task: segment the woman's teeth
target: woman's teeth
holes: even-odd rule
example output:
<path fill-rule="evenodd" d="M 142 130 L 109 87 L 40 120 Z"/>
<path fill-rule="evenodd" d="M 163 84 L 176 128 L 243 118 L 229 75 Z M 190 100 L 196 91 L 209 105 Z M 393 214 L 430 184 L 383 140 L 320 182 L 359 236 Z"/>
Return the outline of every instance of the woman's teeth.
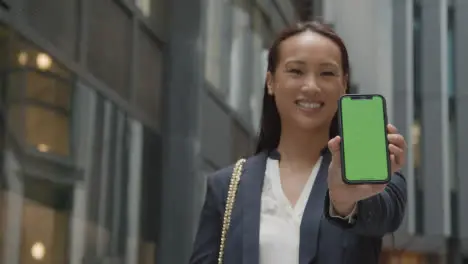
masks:
<path fill-rule="evenodd" d="M 304 108 L 314 109 L 319 108 L 324 104 L 320 103 L 317 103 L 307 102 L 300 101 L 296 102 L 297 105 Z"/>

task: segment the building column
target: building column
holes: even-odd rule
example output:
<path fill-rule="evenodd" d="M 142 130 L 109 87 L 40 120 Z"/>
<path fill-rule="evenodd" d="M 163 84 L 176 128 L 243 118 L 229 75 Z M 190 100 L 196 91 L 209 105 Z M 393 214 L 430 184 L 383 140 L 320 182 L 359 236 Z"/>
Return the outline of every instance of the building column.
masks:
<path fill-rule="evenodd" d="M 136 264 L 140 262 L 139 255 L 141 246 L 140 233 L 140 209 L 142 200 L 141 195 L 142 170 L 143 148 L 144 143 L 143 136 L 143 127 L 138 121 L 130 120 L 130 141 L 129 152 L 131 153 L 129 161 L 129 173 L 130 177 L 127 189 L 128 196 L 127 213 L 128 213 L 127 218 L 128 219 L 127 226 L 128 234 L 126 248 L 126 264 Z"/>
<path fill-rule="evenodd" d="M 405 1 L 393 1 L 393 55 L 393 85 L 393 122 L 406 139 L 408 147 L 413 145 L 412 135 L 412 131 L 414 116 L 414 92 L 413 69 L 414 62 L 413 43 L 413 0 Z M 409 147 L 407 153 L 407 165 L 402 169 L 407 181 L 408 195 L 407 209 L 404 221 L 400 229 L 404 233 L 415 234 L 415 189 L 413 153 L 413 148 Z"/>
<path fill-rule="evenodd" d="M 88 222 L 87 217 L 88 192 L 89 180 L 92 176 L 92 157 L 91 153 L 95 135 L 96 99 L 96 94 L 88 87 L 78 82 L 74 98 L 74 102 L 77 107 L 74 108 L 72 119 L 74 122 L 74 128 L 77 129 L 73 141 L 81 143 L 77 145 L 76 154 L 77 165 L 83 168 L 85 183 L 75 183 L 74 188 L 73 208 L 71 212 L 70 229 L 70 243 L 69 248 L 71 264 L 81 264 L 85 255 L 86 233 Z M 82 102 L 87 102 L 87 107 L 82 107 Z"/>
<path fill-rule="evenodd" d="M 197 0 L 172 0 L 167 2 L 168 8 L 167 13 L 171 14 L 168 20 L 168 43 L 165 56 L 164 91 L 163 151 L 163 172 L 161 204 L 161 225 L 159 229 L 159 240 L 156 254 L 157 262 L 161 264 L 187 263 L 192 250 L 193 236 L 195 228 L 194 213 L 194 200 L 197 196 L 204 195 L 195 190 L 199 177 L 201 177 L 199 162 L 199 111 L 200 92 L 203 87 L 203 53 L 201 28 L 202 30 L 202 11 L 205 1 Z"/>
<path fill-rule="evenodd" d="M 458 225 L 459 237 L 466 240 L 468 239 L 468 212 L 467 208 L 468 200 L 468 179 L 467 175 L 468 169 L 468 164 L 467 160 L 468 154 L 468 140 L 466 137 L 468 129 L 468 119 L 466 115 L 468 112 L 468 91 L 467 87 L 468 81 L 468 75 L 466 71 L 468 68 L 468 50 L 465 48 L 468 47 L 468 32 L 466 28 L 468 24 L 468 1 L 464 0 L 454 0 L 455 20 L 454 32 L 455 46 L 455 64 L 454 68 L 455 72 L 455 101 L 456 143 L 457 145 L 455 155 L 457 165 L 455 171 L 458 182 L 458 217 L 459 215 Z"/>
<path fill-rule="evenodd" d="M 449 163 L 449 126 L 448 95 L 448 68 L 447 43 L 448 37 L 447 0 L 422 0 L 422 39 L 421 43 L 422 55 L 422 83 L 421 88 L 422 110 L 422 146 L 421 150 L 422 158 L 422 169 L 421 176 L 424 193 L 423 197 L 424 203 L 424 235 L 445 236 L 451 235 L 450 186 Z"/>

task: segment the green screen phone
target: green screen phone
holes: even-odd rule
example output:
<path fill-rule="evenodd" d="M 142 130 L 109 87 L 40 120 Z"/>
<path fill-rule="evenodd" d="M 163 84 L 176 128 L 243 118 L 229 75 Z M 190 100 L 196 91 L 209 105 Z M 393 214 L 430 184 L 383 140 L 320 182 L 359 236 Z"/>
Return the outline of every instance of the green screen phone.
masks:
<path fill-rule="evenodd" d="M 367 94 L 349 94 L 341 97 L 339 101 L 338 113 L 339 115 L 339 132 L 342 140 L 341 144 L 342 176 L 345 183 L 352 184 L 362 184 L 387 183 L 390 179 L 391 175 L 391 165 L 388 147 L 387 130 L 387 119 L 385 98 L 381 95 Z"/>

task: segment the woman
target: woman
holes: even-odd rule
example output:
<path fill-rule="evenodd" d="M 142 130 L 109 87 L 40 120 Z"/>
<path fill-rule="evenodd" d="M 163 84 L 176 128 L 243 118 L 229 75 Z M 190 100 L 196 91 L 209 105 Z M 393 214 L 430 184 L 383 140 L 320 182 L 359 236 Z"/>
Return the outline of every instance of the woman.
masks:
<path fill-rule="evenodd" d="M 405 140 L 392 125 L 388 125 L 388 138 L 392 164 L 392 179 L 388 185 L 347 185 L 342 182 L 340 164 L 340 138 L 337 132 L 336 112 L 338 98 L 347 92 L 349 77 L 349 65 L 347 51 L 341 39 L 327 26 L 314 22 L 298 24 L 285 30 L 273 44 L 269 52 L 260 138 L 256 155 L 246 160 L 241 176 L 222 256 L 224 264 L 341 264 L 377 264 L 384 234 L 397 230 L 402 220 L 406 203 L 406 180 L 397 171 L 404 165 L 406 145 Z M 205 203 L 202 210 L 199 227 L 190 264 L 217 264 L 224 213 L 230 180 L 233 170 L 232 166 L 217 172 L 209 178 Z"/>

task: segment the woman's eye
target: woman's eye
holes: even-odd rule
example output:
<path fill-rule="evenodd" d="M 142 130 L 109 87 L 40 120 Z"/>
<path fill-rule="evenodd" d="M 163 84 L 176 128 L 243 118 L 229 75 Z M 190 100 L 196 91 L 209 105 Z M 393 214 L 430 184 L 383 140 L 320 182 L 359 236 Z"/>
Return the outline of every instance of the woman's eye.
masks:
<path fill-rule="evenodd" d="M 325 71 L 320 74 L 323 76 L 335 76 L 335 73 L 331 71 Z"/>
<path fill-rule="evenodd" d="M 302 73 L 302 71 L 298 69 L 290 69 L 287 71 L 296 75 L 301 75 Z"/>

